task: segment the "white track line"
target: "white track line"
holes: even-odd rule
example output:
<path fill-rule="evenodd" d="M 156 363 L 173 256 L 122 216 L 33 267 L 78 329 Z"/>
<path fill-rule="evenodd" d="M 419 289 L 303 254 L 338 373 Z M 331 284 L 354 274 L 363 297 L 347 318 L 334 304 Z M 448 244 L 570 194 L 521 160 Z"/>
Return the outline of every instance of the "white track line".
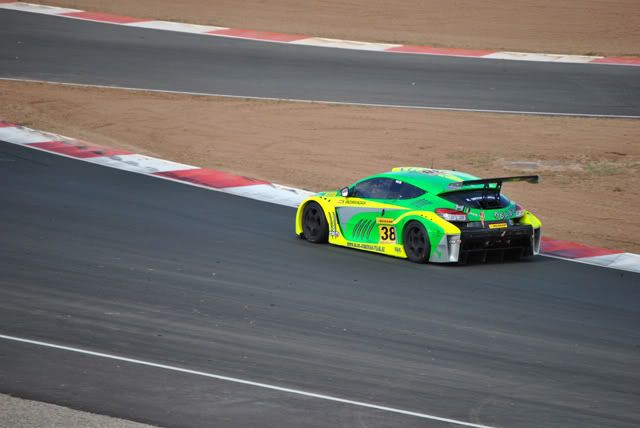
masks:
<path fill-rule="evenodd" d="M 348 102 L 296 99 L 222 94 L 182 91 L 165 90 L 103 85 L 83 84 L 32 79 L 10 78 L 6 78 L 0 77 L 0 81 L 11 81 L 33 83 L 39 83 L 66 86 L 122 90 L 142 92 L 175 94 L 182 95 L 216 97 L 270 101 L 282 101 L 315 104 L 338 105 L 411 109 L 445 111 L 487 113 L 527 115 L 574 117 L 598 118 L 621 119 L 640 119 L 639 115 L 611 115 L 576 113 L 561 113 L 529 111 L 496 110 L 488 109 L 454 108 L 445 107 L 384 104 Z"/>
<path fill-rule="evenodd" d="M 315 393 L 268 384 L 262 383 L 231 377 L 225 376 L 168 365 L 156 363 L 109 354 L 91 351 L 88 350 L 18 337 L 0 334 L 0 339 L 40 346 L 78 353 L 103 358 L 120 361 L 199 376 L 272 390 L 335 402 L 382 411 L 410 416 L 463 426 L 478 428 L 495 428 L 486 425 L 476 424 L 458 420 L 440 417 L 423 413 L 410 411 L 363 402 L 345 399 L 333 396 Z"/>

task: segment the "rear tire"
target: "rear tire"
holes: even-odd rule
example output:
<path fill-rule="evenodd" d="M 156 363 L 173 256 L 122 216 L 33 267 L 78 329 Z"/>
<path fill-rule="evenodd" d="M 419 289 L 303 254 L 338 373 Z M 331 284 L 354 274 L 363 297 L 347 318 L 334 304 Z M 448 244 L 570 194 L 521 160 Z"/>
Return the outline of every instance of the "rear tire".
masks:
<path fill-rule="evenodd" d="M 428 261 L 430 254 L 430 243 L 427 231 L 421 223 L 417 221 L 410 221 L 405 227 L 403 233 L 403 246 L 408 259 L 412 262 L 417 263 L 425 263 Z"/>
<path fill-rule="evenodd" d="M 317 202 L 309 202 L 304 206 L 302 217 L 302 223 L 303 235 L 306 240 L 313 243 L 323 243 L 328 241 L 328 224 L 322 207 Z"/>

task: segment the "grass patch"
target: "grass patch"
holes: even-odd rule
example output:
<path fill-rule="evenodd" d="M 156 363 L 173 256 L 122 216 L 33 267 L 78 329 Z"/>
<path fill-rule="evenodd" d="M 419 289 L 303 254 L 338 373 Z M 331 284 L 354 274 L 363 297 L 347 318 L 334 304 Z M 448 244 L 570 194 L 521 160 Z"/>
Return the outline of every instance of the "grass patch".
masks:
<path fill-rule="evenodd" d="M 598 176 L 608 176 L 621 174 L 625 172 L 625 168 L 611 163 L 600 162 L 598 163 L 589 163 L 584 166 L 584 171 L 591 175 Z"/>

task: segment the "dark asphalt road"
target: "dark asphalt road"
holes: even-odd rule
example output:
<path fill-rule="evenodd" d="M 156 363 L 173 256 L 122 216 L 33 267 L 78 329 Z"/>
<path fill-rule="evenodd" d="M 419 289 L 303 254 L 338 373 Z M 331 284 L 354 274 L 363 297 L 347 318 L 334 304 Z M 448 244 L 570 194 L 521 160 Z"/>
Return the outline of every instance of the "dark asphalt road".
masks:
<path fill-rule="evenodd" d="M 278 44 L 184 34 L 119 26 L 2 10 L 0 14 L 0 77 L 39 79 L 54 81 L 234 95 L 433 107 L 583 114 L 640 116 L 640 67 L 542 63 L 390 54 Z"/>
<path fill-rule="evenodd" d="M 635 427 L 640 425 L 640 275 L 546 258 L 536 258 L 528 262 L 464 266 L 416 265 L 400 260 L 335 247 L 311 245 L 294 237 L 292 209 L 88 164 L 0 142 L 0 333 L 109 353 L 499 427 Z M 0 392 L 170 427 L 355 427 L 442 427 L 446 424 L 77 354 L 0 340 Z"/>

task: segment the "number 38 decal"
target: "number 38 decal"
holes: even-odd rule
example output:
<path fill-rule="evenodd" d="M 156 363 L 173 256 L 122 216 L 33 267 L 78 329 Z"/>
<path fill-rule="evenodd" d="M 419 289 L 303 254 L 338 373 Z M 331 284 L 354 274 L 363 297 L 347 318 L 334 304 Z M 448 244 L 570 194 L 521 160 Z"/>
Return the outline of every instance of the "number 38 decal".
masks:
<path fill-rule="evenodd" d="M 395 243 L 396 241 L 396 230 L 394 226 L 388 226 L 384 225 L 386 226 L 381 226 L 379 227 L 380 237 L 380 242 L 383 243 Z"/>

